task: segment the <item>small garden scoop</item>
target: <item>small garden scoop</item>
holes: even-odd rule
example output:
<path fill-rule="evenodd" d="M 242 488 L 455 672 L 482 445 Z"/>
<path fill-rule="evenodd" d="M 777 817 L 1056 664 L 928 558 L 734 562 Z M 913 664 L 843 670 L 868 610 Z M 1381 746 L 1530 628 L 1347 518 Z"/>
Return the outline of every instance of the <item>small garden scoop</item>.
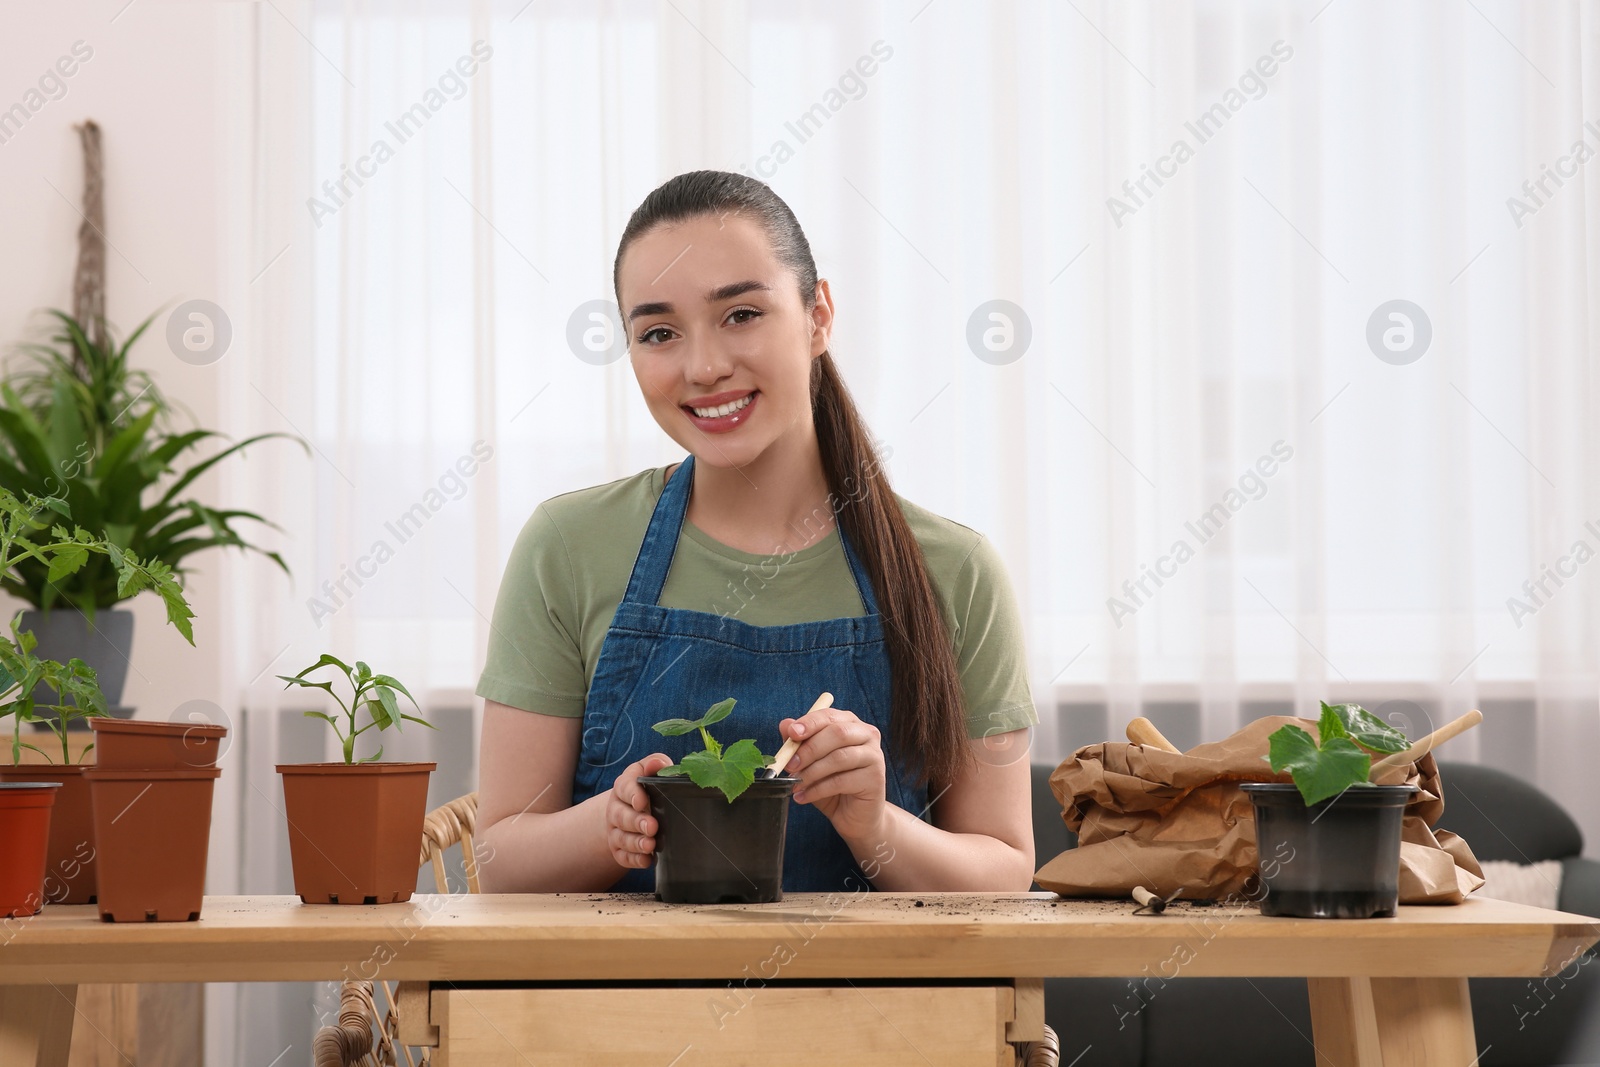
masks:
<path fill-rule="evenodd" d="M 791 738 L 783 744 L 771 763 L 765 768 L 764 777 L 773 778 L 780 774 L 793 756 L 801 743 L 798 739 Z M 833 696 L 830 692 L 822 692 L 806 714 L 832 706 Z"/>
<path fill-rule="evenodd" d="M 1429 734 L 1404 751 L 1387 756 L 1373 763 L 1369 776 L 1374 777 L 1388 769 L 1405 766 L 1416 762 L 1439 745 L 1478 725 L 1483 719 L 1481 711 L 1474 709 Z"/>

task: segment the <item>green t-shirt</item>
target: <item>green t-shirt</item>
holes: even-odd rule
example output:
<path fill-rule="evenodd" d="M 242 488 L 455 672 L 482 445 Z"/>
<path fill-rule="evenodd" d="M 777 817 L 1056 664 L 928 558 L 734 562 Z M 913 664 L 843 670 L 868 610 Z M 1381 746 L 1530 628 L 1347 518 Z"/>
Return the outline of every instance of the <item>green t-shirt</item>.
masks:
<path fill-rule="evenodd" d="M 620 603 L 668 469 L 659 466 L 613 482 L 556 496 L 540 504 L 523 528 L 510 555 L 495 604 L 486 664 L 476 690 L 479 696 L 516 708 L 566 717 L 581 717 L 605 636 Z M 1009 582 L 997 553 L 983 535 L 898 497 L 910 528 L 922 549 L 933 586 L 953 638 L 971 738 L 1022 728 L 1038 723 L 1027 680 L 1022 626 Z M 685 520 L 659 605 L 726 615 L 760 627 L 859 616 L 865 614 L 836 527 L 820 541 L 794 553 L 757 556 L 719 543 Z"/>

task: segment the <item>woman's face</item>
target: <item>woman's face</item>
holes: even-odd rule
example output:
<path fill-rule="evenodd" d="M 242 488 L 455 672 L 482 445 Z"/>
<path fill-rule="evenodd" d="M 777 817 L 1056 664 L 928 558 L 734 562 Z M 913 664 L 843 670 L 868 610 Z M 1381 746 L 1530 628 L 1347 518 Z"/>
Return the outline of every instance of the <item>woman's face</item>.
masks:
<path fill-rule="evenodd" d="M 809 384 L 811 361 L 827 349 L 832 313 L 826 281 L 818 281 L 816 305 L 808 313 L 801 301 L 794 274 L 775 258 L 763 229 L 753 220 L 731 215 L 699 217 L 656 227 L 634 240 L 624 253 L 619 271 L 620 301 L 633 368 L 652 415 L 667 433 L 699 461 L 721 468 L 746 466 L 786 435 L 813 432 Z"/>

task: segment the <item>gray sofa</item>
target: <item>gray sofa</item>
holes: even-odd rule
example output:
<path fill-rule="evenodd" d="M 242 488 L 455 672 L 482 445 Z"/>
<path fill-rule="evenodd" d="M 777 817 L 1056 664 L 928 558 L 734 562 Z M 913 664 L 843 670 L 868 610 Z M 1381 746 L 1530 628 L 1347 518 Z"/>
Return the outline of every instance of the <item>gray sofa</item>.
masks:
<path fill-rule="evenodd" d="M 1289 1067 L 1316 1067 L 1305 982 L 1280 978 L 1194 978 L 1166 984 L 1138 1010 L 1126 979 L 1069 979 L 1046 981 L 1046 1016 L 1061 1039 L 1061 1063 L 1081 1067 L 1235 1067 L 1242 1062 Z M 1600 917 L 1600 862 L 1582 858 L 1583 836 L 1568 814 L 1537 788 L 1505 772 L 1470 764 L 1440 763 L 1446 790 L 1446 812 L 1439 825 L 1463 835 L 1480 860 L 1508 860 L 1525 863 L 1554 859 L 1563 863 L 1560 910 Z M 1471 979 L 1471 989 L 1480 1067 L 1552 1067 L 1556 1065 L 1600 1064 L 1600 968 L 1593 949 L 1581 965 L 1545 982 L 1522 979 Z M 1047 784 L 1054 764 L 1033 765 L 1033 822 L 1038 866 L 1076 843 Z M 1226 1033 L 1226 1046 L 1206 1038 Z"/>

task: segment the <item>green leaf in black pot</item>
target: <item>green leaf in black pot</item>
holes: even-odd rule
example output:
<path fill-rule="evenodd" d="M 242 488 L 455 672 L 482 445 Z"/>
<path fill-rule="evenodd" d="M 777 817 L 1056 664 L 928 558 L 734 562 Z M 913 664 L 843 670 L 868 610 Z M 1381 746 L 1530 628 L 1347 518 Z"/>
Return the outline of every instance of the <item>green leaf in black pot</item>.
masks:
<path fill-rule="evenodd" d="M 1319 749 L 1308 732 L 1296 726 L 1285 725 L 1269 736 L 1269 763 L 1275 772 L 1288 771 L 1308 806 L 1337 795 L 1349 787 L 1366 782 L 1371 762 L 1369 755 L 1346 737 L 1327 739 Z"/>
<path fill-rule="evenodd" d="M 1323 702 L 1323 738 L 1325 742 L 1330 735 L 1325 731 L 1330 713 L 1339 721 L 1342 732 L 1339 736 L 1346 736 L 1365 748 L 1387 754 L 1403 751 L 1410 745 L 1403 733 L 1357 704 L 1344 704 L 1330 705 Z"/>

